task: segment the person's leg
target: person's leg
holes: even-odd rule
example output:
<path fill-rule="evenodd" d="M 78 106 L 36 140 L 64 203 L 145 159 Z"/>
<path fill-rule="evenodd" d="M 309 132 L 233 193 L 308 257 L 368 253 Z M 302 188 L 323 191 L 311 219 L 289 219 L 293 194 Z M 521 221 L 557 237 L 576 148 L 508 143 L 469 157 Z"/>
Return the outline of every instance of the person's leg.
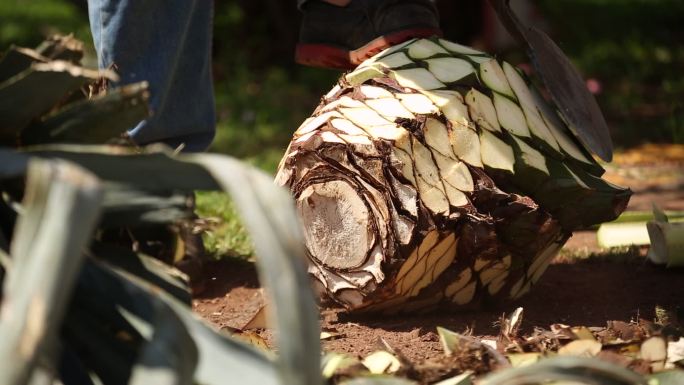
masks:
<path fill-rule="evenodd" d="M 438 13 L 432 1 L 428 0 L 298 0 L 297 5 L 303 13 L 303 18 L 300 33 L 300 41 L 296 48 L 295 58 L 298 63 L 312 66 L 351 69 L 373 55 L 390 46 L 417 37 L 428 37 L 441 34 Z"/>
<path fill-rule="evenodd" d="M 88 0 L 91 29 L 101 68 L 115 68 L 121 77 L 120 85 L 146 80 L 150 85 L 152 116 L 131 129 L 129 133 L 134 142 L 143 145 L 160 141 L 174 147 L 184 145 L 184 151 L 201 151 L 206 149 L 213 139 L 215 130 L 215 113 L 211 69 L 211 41 L 213 2 L 209 0 Z"/>

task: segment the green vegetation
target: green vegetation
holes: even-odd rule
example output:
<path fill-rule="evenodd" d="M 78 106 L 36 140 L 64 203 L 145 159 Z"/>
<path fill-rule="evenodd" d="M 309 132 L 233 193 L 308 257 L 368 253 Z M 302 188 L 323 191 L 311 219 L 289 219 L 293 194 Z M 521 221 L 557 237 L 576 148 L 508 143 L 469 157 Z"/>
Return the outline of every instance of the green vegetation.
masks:
<path fill-rule="evenodd" d="M 646 141 L 684 143 L 684 78 L 681 73 L 684 66 L 684 28 L 681 21 L 684 17 L 684 2 L 677 0 L 541 0 L 540 4 L 542 12 L 550 22 L 554 36 L 561 46 L 576 62 L 586 77 L 595 79 L 601 83 L 603 89 L 598 99 L 613 130 L 613 138 L 619 146 L 630 146 Z"/>
<path fill-rule="evenodd" d="M 230 157 L 213 154 L 176 154 L 151 147 L 142 150 L 98 144 L 119 136 L 133 124 L 149 116 L 147 82 L 111 88 L 107 93 L 85 98 L 80 88 L 112 73 L 82 68 L 80 43 L 69 37 L 53 37 L 35 49 L 12 49 L 0 66 L 9 80 L 0 83 L 0 197 L 0 281 L 2 299 L 0 309 L 0 384 L 21 385 L 40 377 L 44 383 L 85 384 L 101 383 L 134 384 L 224 384 L 227 374 L 246 384 L 321 384 L 318 314 L 301 257 L 304 251 L 297 217 L 287 192 L 275 187 L 269 175 Z M 170 265 L 182 259 L 182 254 L 147 253 L 148 240 L 134 234 L 169 233 L 170 226 L 187 224 L 192 212 L 186 196 L 199 189 L 229 192 L 244 221 L 245 229 L 253 234 L 260 279 L 273 301 L 273 322 L 281 331 L 278 338 L 279 356 L 275 358 L 214 329 L 193 314 L 188 278 Z M 125 240 L 115 235 L 125 233 Z"/>
<path fill-rule="evenodd" d="M 91 41 L 90 32 L 85 15 L 75 6 L 62 0 L 3 0 L 0 4 L 0 50 L 4 51 L 5 48 L 12 44 L 30 47 L 35 46 L 42 41 L 44 37 L 57 33 L 73 33 L 80 40 L 87 42 Z"/>
<path fill-rule="evenodd" d="M 539 0 L 541 11 L 549 21 L 554 38 L 578 65 L 586 76 L 596 80 L 603 88 L 598 98 L 604 110 L 618 147 L 628 147 L 644 141 L 684 143 L 684 78 L 680 75 L 684 64 L 684 29 L 681 24 L 684 13 L 684 3 L 677 0 Z M 232 0 L 216 2 L 214 37 L 215 87 L 218 116 L 218 134 L 211 150 L 236 156 L 269 172 L 273 172 L 293 132 L 310 113 L 338 76 L 339 72 L 306 68 L 295 65 L 292 60 L 293 48 L 297 38 L 299 14 L 292 4 L 277 1 L 253 2 Z M 47 34 L 74 32 L 75 36 L 87 42 L 90 38 L 86 13 L 76 0 L 5 0 L 0 3 L 0 50 L 14 44 L 34 46 Z M 246 239 L 239 233 L 224 237 L 221 232 L 232 232 L 237 226 L 227 198 L 213 193 L 199 198 L 201 214 L 226 219 L 207 240 L 209 248 L 219 254 L 230 249 L 240 255 L 251 249 Z M 85 59 L 92 61 L 92 49 L 86 45 L 91 57 Z"/>
<path fill-rule="evenodd" d="M 253 249 L 250 237 L 240 221 L 234 204 L 228 195 L 220 192 L 212 191 L 202 191 L 196 193 L 197 215 L 208 221 L 208 231 L 203 233 L 204 244 L 208 254 L 217 257 L 249 257 L 253 254 Z"/>

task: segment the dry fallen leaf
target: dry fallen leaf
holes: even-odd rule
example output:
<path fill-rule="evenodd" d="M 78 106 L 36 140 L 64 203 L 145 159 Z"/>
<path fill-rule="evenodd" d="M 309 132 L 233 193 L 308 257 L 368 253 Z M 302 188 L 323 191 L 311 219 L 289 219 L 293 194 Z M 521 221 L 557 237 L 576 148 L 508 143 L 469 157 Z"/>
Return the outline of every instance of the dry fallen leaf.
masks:
<path fill-rule="evenodd" d="M 575 340 L 562 347 L 558 351 L 559 355 L 573 356 L 584 357 L 591 357 L 595 356 L 600 352 L 602 348 L 602 344 L 600 342 L 593 340 Z"/>
<path fill-rule="evenodd" d="M 661 337 L 652 337 L 642 342 L 640 350 L 640 358 L 650 363 L 651 367 L 654 372 L 659 371 L 664 369 L 667 356 L 667 342 Z"/>
<path fill-rule="evenodd" d="M 332 331 L 322 331 L 320 334 L 320 340 L 332 340 L 337 339 L 342 337 L 344 336 L 340 333 Z"/>
<path fill-rule="evenodd" d="M 267 313 L 271 311 L 270 310 L 268 305 L 261 306 L 255 314 L 241 329 L 244 330 L 265 329 L 269 328 L 267 317 Z"/>
<path fill-rule="evenodd" d="M 239 339 L 248 343 L 264 350 L 268 351 L 270 350 L 267 344 L 263 338 L 256 333 L 252 331 L 244 331 L 237 333 L 233 334 L 233 336 Z"/>
<path fill-rule="evenodd" d="M 326 354 L 325 355 L 322 360 L 322 374 L 324 378 L 331 378 L 337 371 L 345 369 L 359 363 L 359 362 L 356 358 L 343 354 L 331 352 Z"/>
<path fill-rule="evenodd" d="M 362 364 L 373 374 L 391 374 L 397 372 L 401 367 L 400 361 L 393 355 L 385 351 L 375 351 L 362 360 Z"/>

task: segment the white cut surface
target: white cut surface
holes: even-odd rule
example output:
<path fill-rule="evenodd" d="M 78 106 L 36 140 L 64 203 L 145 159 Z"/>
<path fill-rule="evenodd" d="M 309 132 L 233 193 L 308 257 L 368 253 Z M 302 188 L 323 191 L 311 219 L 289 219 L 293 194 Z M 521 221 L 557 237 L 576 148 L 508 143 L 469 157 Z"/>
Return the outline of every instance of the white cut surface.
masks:
<path fill-rule="evenodd" d="M 461 207 L 467 205 L 469 201 L 466 195 L 460 190 L 445 182 L 445 190 L 447 198 L 451 206 L 457 207 Z"/>
<path fill-rule="evenodd" d="M 479 126 L 487 130 L 494 132 L 501 132 L 501 129 L 497 115 L 497 112 L 490 98 L 477 90 L 473 88 L 466 94 L 465 101 L 468 107 L 471 120 L 475 122 Z"/>
<path fill-rule="evenodd" d="M 445 183 L 461 191 L 469 192 L 474 190 L 474 183 L 468 167 L 463 162 L 445 157 L 437 152 L 434 156 L 441 175 Z"/>
<path fill-rule="evenodd" d="M 522 104 L 523 111 L 529 128 L 531 133 L 534 137 L 550 146 L 555 151 L 560 154 L 560 147 L 556 139 L 551 132 L 544 121 L 536 108 L 536 107 L 529 108 L 523 105 Z"/>
<path fill-rule="evenodd" d="M 435 91 L 422 91 L 422 93 L 430 99 L 440 110 L 451 123 L 454 124 L 469 125 L 469 120 L 468 109 L 464 102 L 463 98 L 457 91 L 443 90 L 439 90 Z"/>
<path fill-rule="evenodd" d="M 474 74 L 475 70 L 471 63 L 463 59 L 448 57 L 442 57 L 440 58 L 435 58 L 427 60 L 426 61 L 429 70 L 439 81 L 446 83 L 452 83 L 462 79 L 470 75 Z"/>
<path fill-rule="evenodd" d="M 386 89 L 381 87 L 369 85 L 361 85 L 359 89 L 362 94 L 367 98 L 371 99 L 384 98 L 389 98 L 394 97 L 392 93 Z"/>
<path fill-rule="evenodd" d="M 364 129 L 375 126 L 380 126 L 390 124 L 391 122 L 381 116 L 376 112 L 369 108 L 365 106 L 361 108 L 340 108 L 340 112 L 349 120 L 356 125 Z"/>
<path fill-rule="evenodd" d="M 463 161 L 473 166 L 482 168 L 483 166 L 481 156 L 480 140 L 478 134 L 473 130 L 466 126 L 458 125 L 453 125 L 450 132 L 450 141 L 454 154 Z"/>
<path fill-rule="evenodd" d="M 507 144 L 488 131 L 482 130 L 480 134 L 481 154 L 483 164 L 491 168 L 504 170 L 514 173 L 514 163 L 515 161 L 513 149 Z"/>
<path fill-rule="evenodd" d="M 432 57 L 439 54 L 449 54 L 444 48 L 430 40 L 424 39 L 419 39 L 413 43 L 408 46 L 408 54 L 411 58 L 416 59 L 424 59 Z"/>
<path fill-rule="evenodd" d="M 338 84 L 337 83 L 324 97 L 324 99 L 328 99 L 332 98 L 335 94 L 341 90 L 341 86 Z"/>
<path fill-rule="evenodd" d="M 312 118 L 308 118 L 297 130 L 294 135 L 300 136 L 311 132 L 319 128 L 329 120 L 332 118 L 341 117 L 339 113 L 335 111 L 330 111 L 317 116 Z"/>
<path fill-rule="evenodd" d="M 444 156 L 452 158 L 454 157 L 449 139 L 449 134 L 445 125 L 436 119 L 432 118 L 428 118 L 426 121 L 425 126 L 423 131 L 426 144 L 434 150 L 435 150 Z"/>
<path fill-rule="evenodd" d="M 522 106 L 530 108 L 536 107 L 536 104 L 527 84 L 521 75 L 513 66 L 506 62 L 503 62 L 503 70 L 507 80 L 515 95 Z"/>
<path fill-rule="evenodd" d="M 494 91 L 512 98 L 516 98 L 510 86 L 505 73 L 496 59 L 492 59 L 485 62 L 481 63 L 479 69 L 482 82 L 489 88 Z"/>
<path fill-rule="evenodd" d="M 330 121 L 330 125 L 334 128 L 348 135 L 352 135 L 365 136 L 366 132 L 348 120 L 343 118 L 335 118 Z"/>
<path fill-rule="evenodd" d="M 384 125 L 376 126 L 372 126 L 365 128 L 368 133 L 371 137 L 376 138 L 390 140 L 394 141 L 404 136 L 408 132 L 404 128 L 393 123 Z"/>
<path fill-rule="evenodd" d="M 392 54 L 377 60 L 375 65 L 381 65 L 391 69 L 405 66 L 415 63 L 411 59 L 402 52 L 399 52 Z"/>
<path fill-rule="evenodd" d="M 522 159 L 527 165 L 545 173 L 546 175 L 550 175 L 546 162 L 546 157 L 538 151 L 530 146 L 523 140 L 513 136 L 513 138 L 516 143 L 520 148 L 522 153 Z"/>
<path fill-rule="evenodd" d="M 410 290 L 408 294 L 411 297 L 416 296 L 422 289 L 426 287 L 442 274 L 441 273 L 453 262 L 456 255 L 456 246 L 457 242 L 454 234 L 452 233 L 443 239 L 433 248 L 429 251 L 426 257 L 426 269 L 421 278 Z"/>
<path fill-rule="evenodd" d="M 339 134 L 339 137 L 345 141 L 345 142 L 350 144 L 365 145 L 371 145 L 372 143 L 370 139 L 366 136 L 355 135 Z"/>
<path fill-rule="evenodd" d="M 398 100 L 394 98 L 380 98 L 378 99 L 372 99 L 366 100 L 366 104 L 388 120 L 393 121 L 397 118 L 415 119 L 415 115 L 405 108 L 403 104 Z"/>
<path fill-rule="evenodd" d="M 399 163 L 400 170 L 403 177 L 405 178 L 415 187 L 417 186 L 417 182 L 415 178 L 413 166 L 413 160 L 409 154 L 404 151 L 399 149 L 395 149 L 392 153 L 393 156 Z"/>
<path fill-rule="evenodd" d="M 324 132 L 320 132 L 321 139 L 325 142 L 330 143 L 340 143 L 342 144 L 347 143 L 335 134 L 329 131 L 322 131 Z"/>
<path fill-rule="evenodd" d="M 350 268 L 360 266 L 365 262 L 369 251 L 374 242 L 374 237 L 371 231 L 369 213 L 363 201 L 356 190 L 346 182 L 340 181 L 330 181 L 325 183 L 312 185 L 306 188 L 298 199 L 298 205 L 302 219 L 307 225 L 304 229 L 305 242 L 312 256 L 323 264 L 337 268 Z"/>
<path fill-rule="evenodd" d="M 364 107 L 363 102 L 351 98 L 347 96 L 343 96 L 343 97 L 331 102 L 323 107 L 320 111 L 330 111 L 338 108 L 339 107 L 354 107 L 352 108 L 360 107 Z"/>
<path fill-rule="evenodd" d="M 457 276 L 455 280 L 446 287 L 445 292 L 445 296 L 451 297 L 457 292 L 462 289 L 471 281 L 472 275 L 472 271 L 470 268 L 466 268 L 460 272 Z"/>
<path fill-rule="evenodd" d="M 377 54 L 369 60 L 375 58 L 375 60 L 389 55 L 404 49 L 407 45 L 411 44 L 418 40 L 418 39 L 414 38 L 406 41 L 402 43 L 395 45 L 392 46 L 384 50 Z"/>
<path fill-rule="evenodd" d="M 449 103 L 455 99 L 463 103 L 463 98 L 459 92 L 451 90 L 435 90 L 433 91 L 421 91 L 421 93 L 427 96 L 433 103 L 439 107 L 441 107 Z"/>
<path fill-rule="evenodd" d="M 422 94 L 418 93 L 400 93 L 395 95 L 407 109 L 415 114 L 431 114 L 438 113 L 439 109 L 432 102 L 428 97 Z"/>
<path fill-rule="evenodd" d="M 401 86 L 417 90 L 432 90 L 446 87 L 446 86 L 433 76 L 426 68 L 414 68 L 410 69 L 390 71 L 390 76 L 398 82 Z"/>
<path fill-rule="evenodd" d="M 414 162 L 416 169 L 416 177 L 417 187 L 422 201 L 428 209 L 434 213 L 446 213 L 449 209 L 449 205 L 439 173 L 430 151 L 421 143 L 417 140 L 412 140 L 414 158 Z"/>
<path fill-rule="evenodd" d="M 504 286 L 506 282 L 506 278 L 508 277 L 508 272 L 499 276 L 493 281 L 491 283 L 487 288 L 490 295 L 497 295 Z"/>
<path fill-rule="evenodd" d="M 417 215 L 417 192 L 414 187 L 405 184 L 400 182 L 392 176 L 390 176 L 390 181 L 394 195 L 398 199 L 401 204 L 402 208 L 414 217 L 418 216 Z"/>
<path fill-rule="evenodd" d="M 413 250 L 407 259 L 405 260 L 396 276 L 397 285 L 396 290 L 397 294 L 404 292 L 405 282 L 408 277 L 410 282 L 411 281 L 415 282 L 420 276 L 420 271 L 415 271 L 421 261 L 424 263 L 427 252 L 435 246 L 439 239 L 439 232 L 436 230 L 431 230 Z M 412 280 L 409 275 L 414 275 Z"/>
<path fill-rule="evenodd" d="M 502 95 L 494 92 L 494 104 L 500 125 L 509 132 L 517 136 L 524 137 L 530 137 L 530 133 L 525 116 L 522 110 L 516 103 Z"/>
<path fill-rule="evenodd" d="M 487 55 L 483 52 L 478 50 L 473 49 L 473 48 L 456 43 L 443 39 L 439 39 L 439 44 L 451 52 L 468 55 Z"/>
<path fill-rule="evenodd" d="M 473 299 L 476 291 L 477 283 L 476 281 L 472 281 L 466 286 L 455 294 L 452 298 L 453 302 L 459 305 L 464 305 L 470 303 Z"/>
<path fill-rule="evenodd" d="M 352 72 L 345 75 L 345 79 L 349 84 L 354 85 L 359 85 L 371 79 L 376 78 L 383 77 L 385 74 L 381 68 L 382 67 L 375 64 L 363 67 L 359 67 Z"/>

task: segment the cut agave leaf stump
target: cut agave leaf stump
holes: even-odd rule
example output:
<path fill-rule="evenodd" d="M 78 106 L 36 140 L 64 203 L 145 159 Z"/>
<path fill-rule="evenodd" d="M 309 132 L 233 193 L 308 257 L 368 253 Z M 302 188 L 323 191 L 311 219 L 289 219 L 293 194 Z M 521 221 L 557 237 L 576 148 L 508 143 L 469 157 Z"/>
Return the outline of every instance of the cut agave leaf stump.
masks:
<path fill-rule="evenodd" d="M 627 205 L 631 192 L 601 179 L 603 169 L 573 135 L 555 110 L 517 69 L 482 52 L 440 39 L 416 39 L 383 51 L 343 77 L 296 132 L 279 167 L 276 183 L 291 188 L 302 220 L 310 263 L 309 268 L 317 289 L 350 310 L 390 312 L 403 312 L 471 306 L 489 300 L 516 299 L 528 292 L 574 230 L 617 218 Z"/>

